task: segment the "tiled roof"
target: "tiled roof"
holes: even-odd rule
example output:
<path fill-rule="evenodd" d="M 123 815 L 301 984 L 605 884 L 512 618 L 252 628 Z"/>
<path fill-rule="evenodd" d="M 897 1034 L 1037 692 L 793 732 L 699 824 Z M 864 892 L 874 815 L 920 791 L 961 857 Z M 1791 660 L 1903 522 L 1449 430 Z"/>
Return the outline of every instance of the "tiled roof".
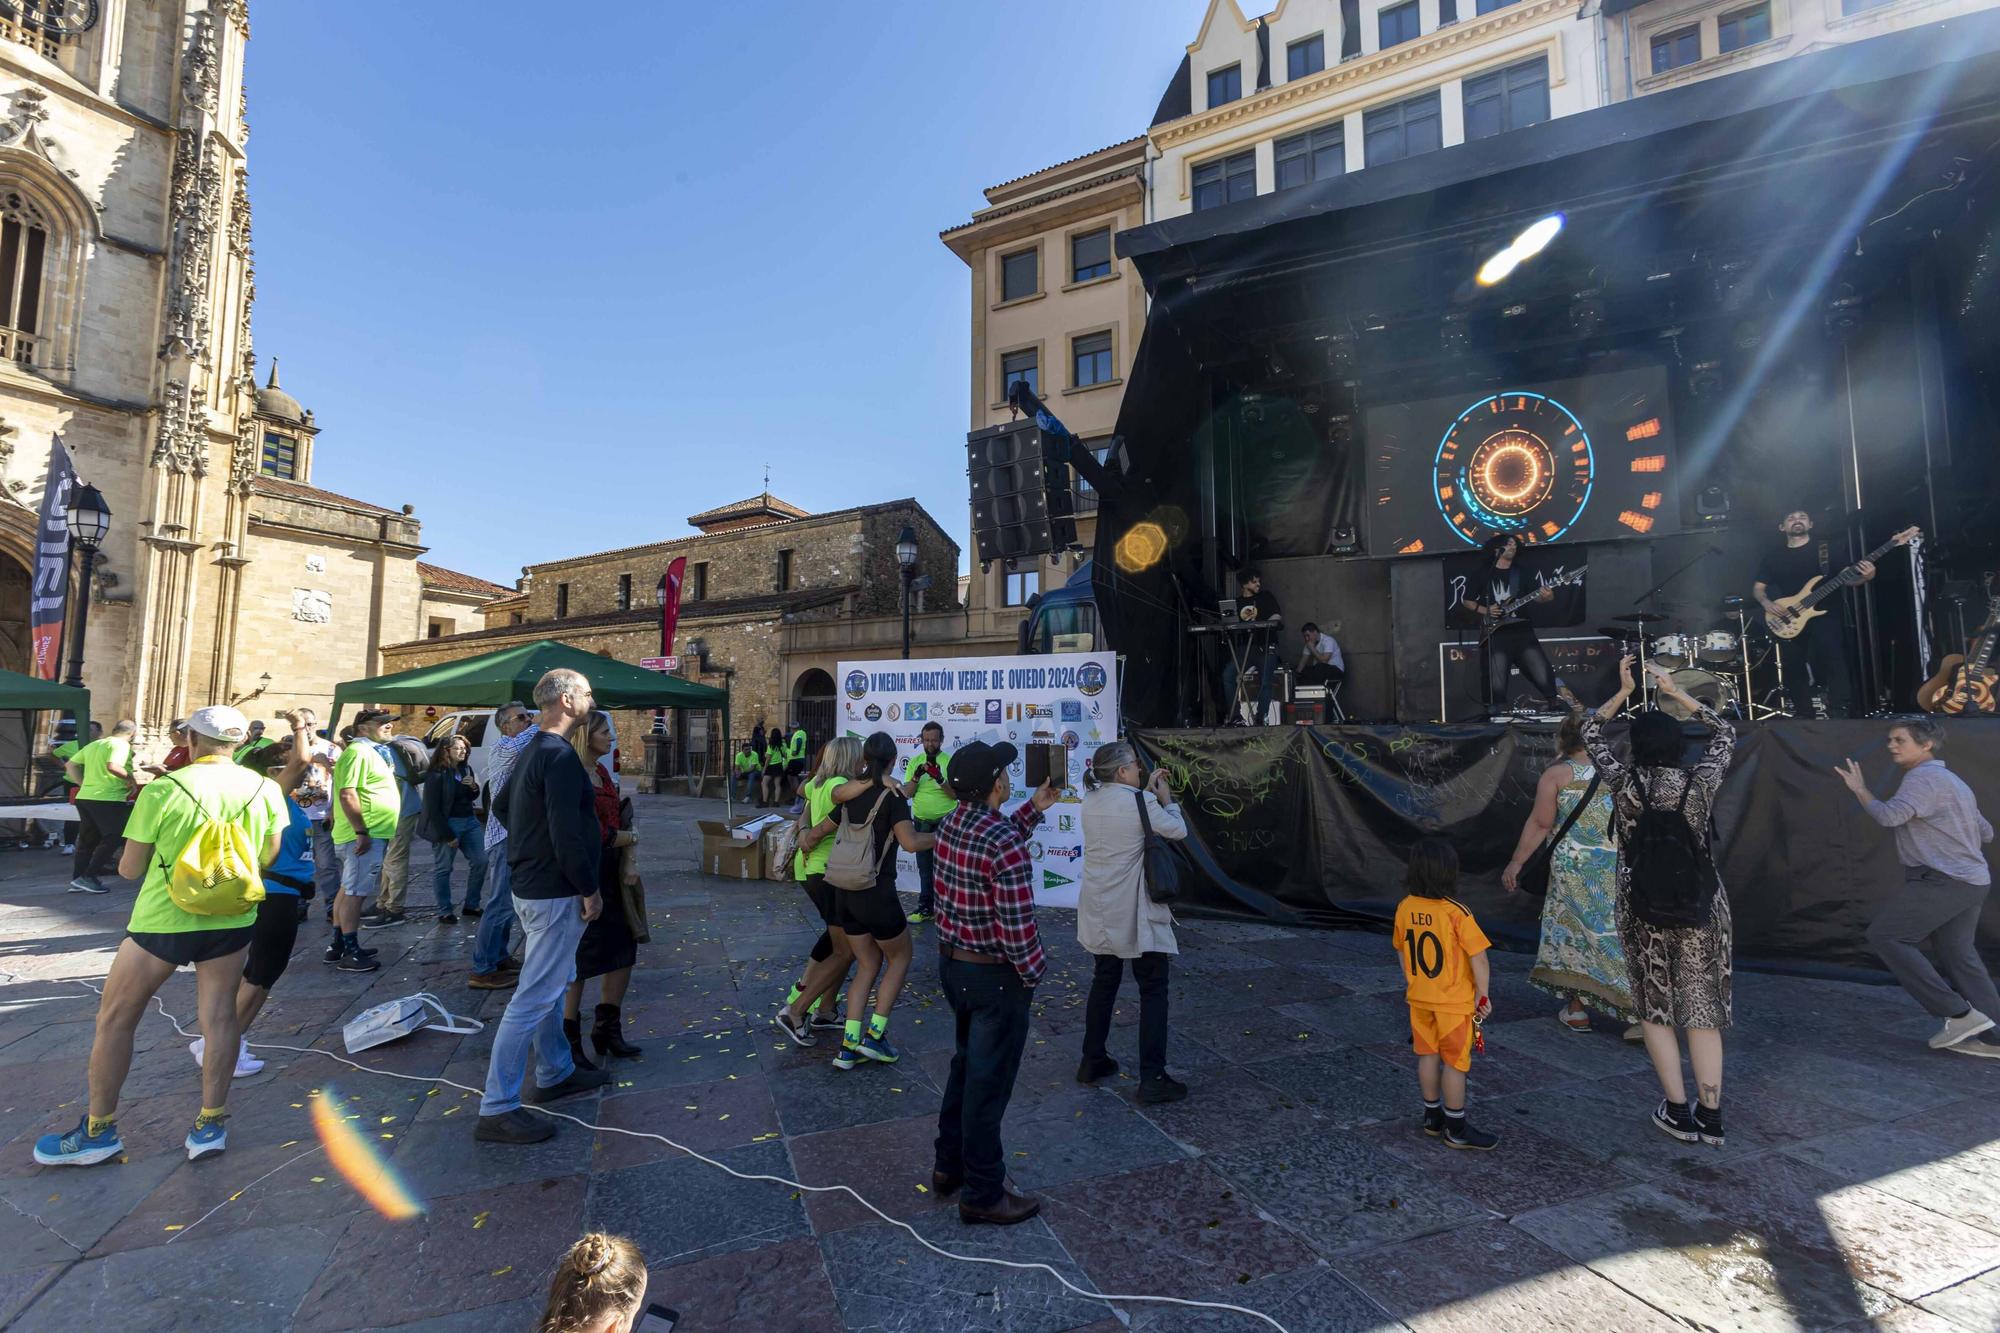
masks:
<path fill-rule="evenodd" d="M 513 596 L 515 589 L 471 575 L 419 561 L 417 567 L 423 584 L 447 591 L 489 597 Z"/>
<path fill-rule="evenodd" d="M 283 497 L 336 505 L 378 514 L 397 514 L 398 511 L 293 481 L 267 476 L 258 476 L 253 484 L 257 491 Z"/>
<path fill-rule="evenodd" d="M 1003 190 L 1007 187 L 1085 159 L 1144 142 L 1145 136 L 1141 135 L 1063 160 L 988 187 L 988 191 Z"/>
<path fill-rule="evenodd" d="M 811 512 L 772 496 L 768 491 L 764 493 L 690 516 L 687 520 L 691 525 L 746 513 L 768 512 L 795 517 L 809 517 Z"/>
<path fill-rule="evenodd" d="M 681 624 L 717 619 L 740 621 L 749 616 L 804 610 L 830 604 L 860 591 L 858 584 L 830 588 L 800 590 L 735 598 L 684 602 L 680 612 Z M 659 625 L 660 612 L 650 607 L 493 627 L 409 642 L 426 645 L 464 641 L 481 641 L 514 636 L 563 640 L 575 633 L 632 624 Z"/>
<path fill-rule="evenodd" d="M 944 531 L 913 497 L 806 515 L 801 519 L 774 520 L 765 524 L 752 524 L 715 533 L 697 533 L 682 537 L 635 544 L 540 562 L 528 568 L 542 570 L 638 551 L 667 552 L 696 543 L 718 543 L 766 528 L 796 522 L 807 522 L 817 525 L 871 513 L 912 508 L 939 531 Z"/>

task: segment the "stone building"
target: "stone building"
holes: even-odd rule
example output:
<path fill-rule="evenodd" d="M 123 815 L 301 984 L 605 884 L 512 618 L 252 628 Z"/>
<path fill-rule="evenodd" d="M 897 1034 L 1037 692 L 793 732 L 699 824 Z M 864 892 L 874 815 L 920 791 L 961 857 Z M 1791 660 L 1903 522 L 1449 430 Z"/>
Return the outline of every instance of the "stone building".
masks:
<path fill-rule="evenodd" d="M 257 386 L 251 332 L 254 286 L 244 64 L 250 21 L 245 0 L 102 0 L 91 5 L 15 0 L 0 6 L 0 621 L 0 667 L 26 666 L 22 611 L 52 439 L 62 437 L 79 479 L 100 489 L 113 513 L 90 598 L 85 676 L 98 716 L 135 716 L 154 740 L 170 719 L 204 703 L 231 700 L 261 713 L 294 701 L 324 702 L 332 681 L 372 673 L 380 643 L 422 633 L 429 597 L 415 559 L 423 550 L 415 516 L 320 490 L 311 484 L 317 423 L 276 380 Z"/>
<path fill-rule="evenodd" d="M 1003 424 L 1013 417 L 1005 399 L 1012 381 L 1023 379 L 1085 444 L 1101 453 L 1115 428 L 1125 381 L 1145 318 L 1145 292 L 1130 264 L 1114 255 L 1113 236 L 1144 221 L 1147 140 L 1137 137 L 986 189 L 986 204 L 965 223 L 942 232 L 941 239 L 968 267 L 971 283 L 970 430 Z M 968 586 L 968 634 L 988 651 L 1013 652 L 1017 623 L 1029 598 L 1073 573 L 1082 556 L 1020 558 L 981 567 L 975 556 Z M 1080 483 L 1076 497 L 1080 541 L 1086 551 L 1094 539 L 1096 497 Z"/>
<path fill-rule="evenodd" d="M 894 547 L 905 526 L 918 538 L 918 570 L 932 575 L 932 584 L 912 595 L 912 639 L 919 656 L 965 652 L 965 613 L 957 594 L 958 546 L 913 498 L 815 514 L 766 493 L 689 517 L 694 535 L 527 566 L 518 591 L 480 604 L 485 628 L 391 644 L 383 652 L 385 671 L 394 672 L 477 655 L 522 642 L 549 637 L 630 663 L 663 655 L 679 658 L 678 672 L 690 680 L 731 689 L 733 726 L 741 737 L 759 720 L 776 727 L 803 720 L 817 743 L 832 726 L 835 664 L 845 658 L 895 657 L 900 651 L 902 575 Z M 677 631 L 669 654 L 661 654 L 658 588 L 671 562 L 687 559 Z M 674 767 L 708 747 L 712 719 L 674 717 Z M 648 714 L 617 714 L 621 748 L 631 768 L 654 721 Z"/>

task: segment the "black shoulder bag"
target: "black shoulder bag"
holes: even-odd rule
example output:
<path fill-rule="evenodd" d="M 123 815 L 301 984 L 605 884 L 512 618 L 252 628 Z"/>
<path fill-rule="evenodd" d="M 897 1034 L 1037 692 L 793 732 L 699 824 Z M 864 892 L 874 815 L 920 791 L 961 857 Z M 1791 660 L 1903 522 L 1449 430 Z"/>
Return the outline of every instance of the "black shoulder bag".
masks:
<path fill-rule="evenodd" d="M 1148 895 L 1155 903 L 1169 904 L 1182 897 L 1185 885 L 1185 871 L 1178 851 L 1171 841 L 1153 832 L 1145 804 L 1145 790 L 1135 792 L 1143 835 L 1142 874 Z"/>
<path fill-rule="evenodd" d="M 1536 849 L 1524 863 L 1517 879 L 1517 886 L 1520 891 L 1539 898 L 1545 898 L 1549 888 L 1554 848 L 1566 837 L 1599 788 L 1603 772 L 1599 767 L 1594 772 L 1581 798 L 1565 820 L 1542 846 Z"/>

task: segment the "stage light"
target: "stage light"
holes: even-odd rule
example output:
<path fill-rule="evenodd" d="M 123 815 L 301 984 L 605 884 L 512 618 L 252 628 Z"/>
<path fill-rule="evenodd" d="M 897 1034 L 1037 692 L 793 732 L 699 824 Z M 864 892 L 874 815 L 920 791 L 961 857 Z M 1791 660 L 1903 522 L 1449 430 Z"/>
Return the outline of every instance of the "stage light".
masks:
<path fill-rule="evenodd" d="M 1538 254 L 1551 243 L 1564 226 L 1563 214 L 1553 214 L 1536 221 L 1518 235 L 1504 248 L 1486 260 L 1475 277 L 1480 286 L 1492 286 L 1504 280 L 1522 263 Z"/>
<path fill-rule="evenodd" d="M 1712 526 L 1721 524 L 1727 521 L 1731 508 L 1731 497 L 1725 489 L 1719 486 L 1710 486 L 1702 489 L 1695 499 L 1696 520 L 1702 524 Z"/>
<path fill-rule="evenodd" d="M 1722 388 L 1721 363 L 1718 359 L 1695 363 L 1690 369 L 1687 384 L 1688 391 L 1691 397 L 1698 400 L 1710 398 Z"/>
<path fill-rule="evenodd" d="M 1828 300 L 1824 313 L 1825 326 L 1830 336 L 1843 337 L 1857 330 L 1862 320 L 1862 300 L 1849 285 L 1843 284 L 1839 295 Z"/>
<path fill-rule="evenodd" d="M 1344 380 L 1351 378 L 1354 366 L 1354 348 L 1352 338 L 1345 336 L 1332 336 L 1327 343 L 1326 358 L 1328 366 L 1332 369 L 1336 376 Z"/>
<path fill-rule="evenodd" d="M 1343 526 L 1332 529 L 1327 553 L 1337 556 L 1352 556 L 1362 554 L 1362 548 L 1358 528 Z"/>
<path fill-rule="evenodd" d="M 1346 414 L 1335 414 L 1328 419 L 1326 435 L 1328 443 L 1338 447 L 1344 447 L 1352 442 L 1352 417 Z"/>

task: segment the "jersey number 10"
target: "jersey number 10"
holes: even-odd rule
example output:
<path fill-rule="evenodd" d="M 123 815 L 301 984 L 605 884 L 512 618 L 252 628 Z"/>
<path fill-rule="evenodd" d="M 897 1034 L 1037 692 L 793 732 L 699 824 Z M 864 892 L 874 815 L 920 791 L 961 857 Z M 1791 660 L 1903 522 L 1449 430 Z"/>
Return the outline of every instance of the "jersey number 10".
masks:
<path fill-rule="evenodd" d="M 1405 937 L 1405 953 L 1411 967 L 1421 971 L 1428 978 L 1437 978 L 1443 969 L 1444 960 L 1442 943 L 1433 932 L 1427 930 L 1420 933 L 1406 928 Z"/>

